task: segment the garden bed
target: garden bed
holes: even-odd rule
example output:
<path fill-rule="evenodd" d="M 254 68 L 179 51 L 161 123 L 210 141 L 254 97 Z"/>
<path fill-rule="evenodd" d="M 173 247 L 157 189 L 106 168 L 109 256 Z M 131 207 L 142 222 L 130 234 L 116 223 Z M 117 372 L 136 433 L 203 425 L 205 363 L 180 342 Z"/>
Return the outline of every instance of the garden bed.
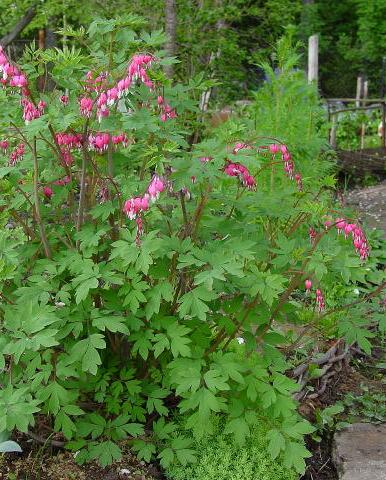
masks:
<path fill-rule="evenodd" d="M 19 435 L 16 439 L 23 449 L 23 454 L 8 454 L 0 459 L 0 480 L 114 480 L 160 480 L 165 478 L 156 466 L 138 460 L 129 450 L 125 451 L 121 460 L 106 468 L 102 468 L 95 461 L 82 466 L 77 464 L 72 453 L 37 444 L 25 435 Z"/>
<path fill-rule="evenodd" d="M 335 377 L 322 396 L 314 400 L 304 400 L 300 406 L 301 413 L 312 423 L 316 422 L 315 412 L 331 406 L 342 400 L 345 405 L 345 411 L 339 418 L 344 421 L 360 421 L 364 422 L 375 421 L 371 416 L 371 408 L 365 409 L 361 412 L 356 412 L 356 416 L 352 417 L 353 409 L 347 403 L 346 397 L 350 394 L 357 399 L 367 391 L 370 399 L 368 403 L 380 393 L 385 394 L 386 388 L 382 373 L 378 366 L 384 362 L 386 354 L 384 347 L 380 344 L 375 346 L 371 356 L 358 356 Z M 306 460 L 307 470 L 300 480 L 338 480 L 338 475 L 333 462 L 333 439 L 335 427 L 324 429 L 321 435 L 321 441 L 317 442 L 310 437 L 306 440 L 307 447 L 312 453 L 312 457 Z"/>

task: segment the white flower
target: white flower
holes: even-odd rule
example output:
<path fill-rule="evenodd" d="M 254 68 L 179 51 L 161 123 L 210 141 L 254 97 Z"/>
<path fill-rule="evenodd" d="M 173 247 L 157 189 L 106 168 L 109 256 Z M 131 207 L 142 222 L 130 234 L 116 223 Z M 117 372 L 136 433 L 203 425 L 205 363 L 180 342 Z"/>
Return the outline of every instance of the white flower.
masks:
<path fill-rule="evenodd" d="M 125 468 L 123 468 L 119 470 L 119 474 L 120 476 L 123 475 L 129 475 L 131 473 L 129 469 Z"/>
<path fill-rule="evenodd" d="M 237 337 L 237 340 L 239 344 L 243 344 L 245 343 L 245 339 L 241 337 Z"/>

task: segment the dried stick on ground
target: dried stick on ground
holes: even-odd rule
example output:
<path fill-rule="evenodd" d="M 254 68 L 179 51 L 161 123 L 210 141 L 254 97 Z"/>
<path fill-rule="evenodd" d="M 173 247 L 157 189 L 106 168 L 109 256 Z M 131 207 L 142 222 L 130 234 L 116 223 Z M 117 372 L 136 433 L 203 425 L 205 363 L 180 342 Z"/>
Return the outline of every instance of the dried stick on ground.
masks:
<path fill-rule="evenodd" d="M 341 369 L 341 362 L 346 361 L 350 355 L 352 355 L 354 348 L 353 344 L 348 346 L 345 346 L 343 339 L 338 339 L 325 353 L 317 357 L 311 357 L 308 361 L 303 363 L 294 369 L 292 373 L 292 377 L 298 380 L 298 384 L 300 385 L 300 389 L 294 396 L 295 400 L 300 400 L 306 397 L 310 399 L 316 398 L 323 394 L 326 389 L 329 382 L 329 379 L 336 375 Z M 322 370 L 321 375 L 316 379 L 311 379 L 308 372 L 311 365 L 318 365 Z M 319 386 L 316 392 L 308 393 L 307 386 L 312 380 L 318 380 Z"/>

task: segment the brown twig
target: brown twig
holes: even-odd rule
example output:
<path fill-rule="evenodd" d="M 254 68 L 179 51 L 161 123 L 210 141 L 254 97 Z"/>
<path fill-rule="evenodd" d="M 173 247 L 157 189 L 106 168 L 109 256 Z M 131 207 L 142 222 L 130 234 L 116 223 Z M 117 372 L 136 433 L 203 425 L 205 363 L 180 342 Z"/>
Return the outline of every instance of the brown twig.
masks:
<path fill-rule="evenodd" d="M 55 440 L 46 439 L 30 431 L 29 432 L 28 430 L 27 435 L 37 442 L 45 445 L 46 444 L 50 445 L 57 448 L 64 448 L 66 442 Z"/>

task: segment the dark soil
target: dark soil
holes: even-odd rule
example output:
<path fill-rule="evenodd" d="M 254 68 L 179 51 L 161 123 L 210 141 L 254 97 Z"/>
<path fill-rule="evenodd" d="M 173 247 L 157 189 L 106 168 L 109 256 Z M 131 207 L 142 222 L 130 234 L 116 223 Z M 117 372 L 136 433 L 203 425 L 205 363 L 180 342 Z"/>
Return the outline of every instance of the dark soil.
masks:
<path fill-rule="evenodd" d="M 307 440 L 306 445 L 309 451 L 313 453 L 313 456 L 307 460 L 307 468 L 306 473 L 302 476 L 300 480 L 334 480 L 338 479 L 338 475 L 332 460 L 331 452 L 332 448 L 332 439 L 326 436 L 319 443 L 309 438 Z"/>
<path fill-rule="evenodd" d="M 375 392 L 385 392 L 386 386 L 379 375 L 379 371 L 376 367 L 377 362 L 384 359 L 385 351 L 383 347 L 375 345 L 373 349 L 371 357 L 365 356 L 359 356 L 351 361 L 351 365 L 343 368 L 339 374 L 335 376 L 322 396 L 312 401 L 308 400 L 303 401 L 300 407 L 300 413 L 312 422 L 315 420 L 315 411 L 318 409 L 323 409 L 334 404 L 345 397 L 349 392 L 360 395 L 363 387 Z M 307 447 L 313 455 L 306 460 L 307 468 L 306 473 L 302 476 L 300 480 L 338 480 L 338 475 L 332 460 L 332 446 L 334 431 L 326 431 L 320 442 L 314 441 L 310 436 L 307 440 Z"/>
<path fill-rule="evenodd" d="M 323 409 L 335 403 L 343 397 L 348 392 L 360 392 L 361 378 L 363 377 L 351 367 L 345 367 L 333 380 L 329 385 L 323 395 L 316 399 L 311 401 L 307 400 L 303 401 L 300 407 L 300 413 L 312 422 L 315 420 L 315 411 L 318 409 Z M 307 468 L 306 473 L 302 476 L 300 480 L 338 480 L 338 475 L 332 460 L 332 448 L 333 432 L 327 431 L 322 437 L 322 441 L 316 442 L 310 436 L 307 440 L 307 447 L 313 455 L 306 460 Z"/>
<path fill-rule="evenodd" d="M 48 446 L 38 445 L 24 435 L 16 439 L 23 449 L 23 454 L 8 454 L 0 457 L 0 480 L 160 480 L 164 478 L 158 469 L 154 466 L 141 462 L 127 450 L 124 454 L 122 460 L 107 468 L 103 468 L 95 463 L 91 463 L 81 466 L 76 463 L 73 454 L 67 451 L 58 450 Z"/>

